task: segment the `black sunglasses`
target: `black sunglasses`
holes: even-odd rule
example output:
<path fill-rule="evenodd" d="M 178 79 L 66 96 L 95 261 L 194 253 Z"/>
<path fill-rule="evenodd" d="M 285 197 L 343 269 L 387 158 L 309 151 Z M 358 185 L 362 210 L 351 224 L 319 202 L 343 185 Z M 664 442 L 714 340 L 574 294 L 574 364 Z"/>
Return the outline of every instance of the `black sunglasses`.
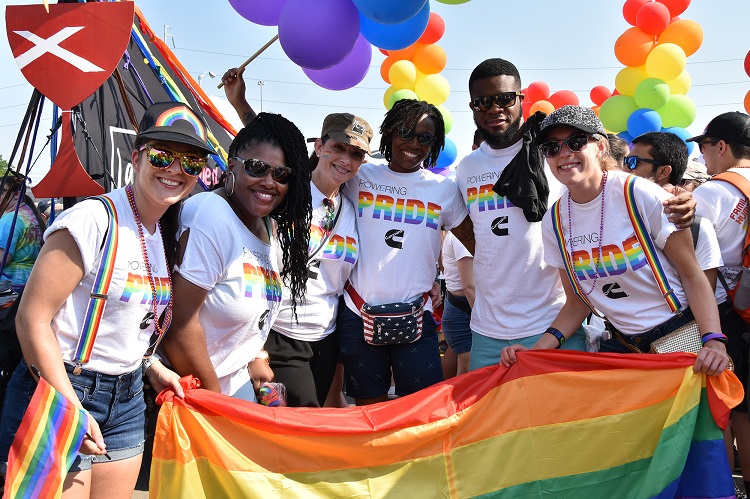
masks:
<path fill-rule="evenodd" d="M 273 166 L 264 161 L 252 158 L 246 159 L 235 157 L 234 159 L 242 163 L 247 174 L 256 178 L 264 177 L 271 170 L 271 176 L 273 180 L 280 184 L 285 184 L 289 183 L 293 176 L 293 172 L 291 168 L 286 166 Z"/>
<path fill-rule="evenodd" d="M 488 111 L 495 104 L 501 108 L 505 108 L 514 106 L 519 95 L 522 101 L 524 97 L 520 91 L 516 91 L 514 92 L 507 92 L 492 96 L 488 96 L 476 97 L 470 101 L 470 106 L 473 111 L 481 112 Z"/>
<path fill-rule="evenodd" d="M 652 165 L 656 167 L 665 165 L 666 163 L 660 161 L 641 157 L 632 155 L 624 158 L 624 164 L 629 170 L 633 170 L 637 168 L 638 162 L 644 162 Z"/>
<path fill-rule="evenodd" d="M 708 140 L 699 142 L 698 145 L 700 154 L 701 153 L 703 153 L 704 147 L 705 146 L 711 144 L 709 145 L 714 145 L 718 143 L 721 139 L 710 139 Z"/>
<path fill-rule="evenodd" d="M 543 155 L 547 158 L 552 158 L 558 155 L 561 151 L 563 145 L 565 145 L 573 152 L 579 152 L 584 149 L 591 137 L 590 135 L 582 134 L 578 135 L 575 135 L 562 140 L 555 140 L 544 142 L 539 146 Z"/>
<path fill-rule="evenodd" d="M 423 146 L 427 147 L 431 147 L 436 140 L 436 136 L 428 132 L 419 133 L 415 133 L 415 130 L 407 127 L 402 127 L 398 132 L 399 138 L 405 141 L 410 141 L 416 136 L 418 143 Z"/>
<path fill-rule="evenodd" d="M 147 150 L 147 158 L 152 167 L 159 169 L 167 169 L 177 158 L 183 172 L 190 177 L 194 177 L 200 174 L 207 162 L 207 157 L 200 155 L 176 152 L 164 147 L 151 144 L 147 144 L 139 149 L 139 152 Z"/>

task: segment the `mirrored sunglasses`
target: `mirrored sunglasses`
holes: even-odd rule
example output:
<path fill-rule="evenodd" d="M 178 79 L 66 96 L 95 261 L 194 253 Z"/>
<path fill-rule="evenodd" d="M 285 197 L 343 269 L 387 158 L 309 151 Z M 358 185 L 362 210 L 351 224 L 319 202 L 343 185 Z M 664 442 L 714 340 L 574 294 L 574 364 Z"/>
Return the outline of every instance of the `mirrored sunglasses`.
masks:
<path fill-rule="evenodd" d="M 270 170 L 272 179 L 278 183 L 283 184 L 289 183 L 293 176 L 293 172 L 291 168 L 286 166 L 273 166 L 264 161 L 252 158 L 246 159 L 235 157 L 234 159 L 242 163 L 247 174 L 256 178 L 264 177 Z"/>
<path fill-rule="evenodd" d="M 436 139 L 435 135 L 427 132 L 419 133 L 415 133 L 414 129 L 411 129 L 407 127 L 402 127 L 398 132 L 399 138 L 405 141 L 410 141 L 416 136 L 417 140 L 419 144 L 425 147 L 431 147 Z"/>
<path fill-rule="evenodd" d="M 553 158 L 559 154 L 564 144 L 573 152 L 578 152 L 584 149 L 587 144 L 589 139 L 591 136 L 584 134 L 579 135 L 575 135 L 562 140 L 554 140 L 545 142 L 540 145 L 540 148 L 543 154 L 547 158 Z"/>
<path fill-rule="evenodd" d="M 518 97 L 521 96 L 521 100 L 523 99 L 522 94 L 519 90 L 514 92 L 507 92 L 492 96 L 488 96 L 476 97 L 470 101 L 470 106 L 473 111 L 481 112 L 488 111 L 494 104 L 501 108 L 505 108 L 514 106 Z"/>
<path fill-rule="evenodd" d="M 321 229 L 328 233 L 329 233 L 333 230 L 334 216 L 335 206 L 333 202 L 330 198 L 323 198 L 323 204 L 326 209 L 326 214 L 321 220 Z"/>
<path fill-rule="evenodd" d="M 160 169 L 167 169 L 177 158 L 183 172 L 187 175 L 193 177 L 199 175 L 202 170 L 206 165 L 208 157 L 194 154 L 176 152 L 160 145 L 147 144 L 140 148 L 139 152 L 146 150 L 149 163 L 155 168 Z"/>
<path fill-rule="evenodd" d="M 666 163 L 656 160 L 641 157 L 633 155 L 631 155 L 624 158 L 624 164 L 629 170 L 633 170 L 637 168 L 639 162 L 644 162 L 652 165 L 657 167 L 665 165 Z"/>

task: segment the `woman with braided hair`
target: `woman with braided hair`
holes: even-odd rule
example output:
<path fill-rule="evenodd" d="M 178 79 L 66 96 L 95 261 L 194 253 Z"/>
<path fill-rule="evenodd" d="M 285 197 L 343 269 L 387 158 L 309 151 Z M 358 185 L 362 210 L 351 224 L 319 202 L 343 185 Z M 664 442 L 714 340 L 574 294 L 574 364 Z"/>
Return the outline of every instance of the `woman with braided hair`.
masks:
<path fill-rule="evenodd" d="M 255 393 L 261 383 L 274 378 L 262 348 L 282 304 L 282 278 L 294 311 L 303 298 L 306 282 L 311 201 L 309 165 L 304 137 L 293 123 L 277 114 L 261 113 L 239 133 L 230 146 L 227 172 L 223 179 L 223 186 L 213 191 L 199 194 L 187 200 L 180 215 L 178 251 L 174 280 L 175 309 L 171 333 L 162 346 L 172 366 L 181 375 L 193 374 L 200 379 L 202 387 L 246 400 L 256 400 Z"/>
<path fill-rule="evenodd" d="M 340 350 L 344 365 L 348 393 L 361 405 L 386 401 L 393 375 L 396 395 L 406 395 L 441 381 L 442 374 L 436 327 L 431 311 L 432 305 L 428 297 L 436 277 L 436 266 L 442 243 L 441 230 L 454 230 L 464 240 L 467 236 L 468 217 L 466 207 L 454 182 L 422 167 L 435 165 L 445 140 L 444 122 L 439 110 L 429 103 L 412 100 L 400 100 L 388 111 L 380 128 L 381 138 L 380 150 L 387 164 L 364 164 L 354 178 L 345 184 L 343 192 L 355 205 L 360 241 L 358 259 L 339 307 L 338 327 Z M 423 309 L 417 307 L 412 317 L 421 325 L 421 337 L 410 342 L 393 341 L 389 338 L 367 338 L 361 310 L 370 306 L 397 308 L 422 302 Z M 397 328 L 396 335 L 405 331 Z"/>

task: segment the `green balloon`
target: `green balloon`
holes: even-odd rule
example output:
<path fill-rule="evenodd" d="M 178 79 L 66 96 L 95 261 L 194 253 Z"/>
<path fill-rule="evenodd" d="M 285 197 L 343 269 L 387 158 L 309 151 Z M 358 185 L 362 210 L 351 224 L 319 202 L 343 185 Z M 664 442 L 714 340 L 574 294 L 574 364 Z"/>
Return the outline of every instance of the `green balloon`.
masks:
<path fill-rule="evenodd" d="M 599 112 L 599 118 L 606 129 L 611 132 L 618 133 L 627 130 L 627 122 L 631 113 L 638 108 L 633 97 L 622 95 L 616 95 L 607 99 L 601 106 Z"/>
<path fill-rule="evenodd" d="M 444 123 L 445 133 L 448 134 L 451 130 L 453 126 L 454 122 L 452 114 L 444 105 L 438 105 L 437 108 L 440 112 L 443 118 Z"/>
<path fill-rule="evenodd" d="M 466 3 L 470 0 L 437 0 L 437 2 L 445 4 L 454 5 L 465 3 Z"/>
<path fill-rule="evenodd" d="M 401 89 L 395 92 L 394 92 L 389 101 L 388 109 L 390 110 L 397 101 L 405 99 L 410 100 L 419 100 L 418 96 L 413 90 L 407 89 Z"/>
<path fill-rule="evenodd" d="M 674 127 L 687 128 L 692 124 L 695 119 L 697 112 L 696 105 L 690 97 L 677 94 L 670 97 L 666 105 L 656 111 L 662 116 L 662 127 L 667 128 Z"/>
<path fill-rule="evenodd" d="M 669 99 L 671 92 L 668 84 L 659 78 L 647 78 L 637 85 L 634 95 L 635 101 L 639 108 L 659 109 L 666 105 Z"/>

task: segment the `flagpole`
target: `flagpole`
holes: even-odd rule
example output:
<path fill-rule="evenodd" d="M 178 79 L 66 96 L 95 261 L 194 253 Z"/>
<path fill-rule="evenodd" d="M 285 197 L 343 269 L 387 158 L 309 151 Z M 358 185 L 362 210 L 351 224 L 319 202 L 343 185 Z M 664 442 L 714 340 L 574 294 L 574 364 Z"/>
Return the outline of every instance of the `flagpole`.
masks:
<path fill-rule="evenodd" d="M 245 67 L 256 58 L 269 47 L 280 37 L 277 33 L 272 39 L 271 39 L 264 45 L 255 53 L 243 63 L 237 69 L 241 69 Z M 224 86 L 224 82 L 217 84 L 217 88 L 220 89 Z"/>

